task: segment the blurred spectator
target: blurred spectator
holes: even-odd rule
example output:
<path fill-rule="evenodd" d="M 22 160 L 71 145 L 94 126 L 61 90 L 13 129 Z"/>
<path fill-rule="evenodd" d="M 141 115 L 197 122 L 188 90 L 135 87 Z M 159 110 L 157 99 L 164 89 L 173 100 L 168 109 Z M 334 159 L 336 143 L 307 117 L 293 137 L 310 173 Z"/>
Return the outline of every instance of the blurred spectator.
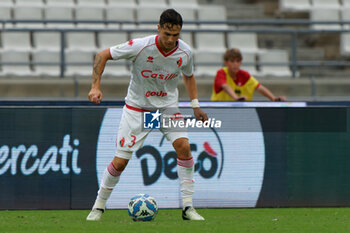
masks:
<path fill-rule="evenodd" d="M 274 96 L 272 92 L 267 88 L 261 84 L 252 76 L 247 71 L 240 69 L 242 62 L 243 58 L 241 53 L 239 49 L 233 48 L 226 51 L 224 55 L 224 61 L 225 67 L 218 70 L 214 81 L 213 90 L 211 98 L 212 101 L 252 101 L 255 90 L 259 91 L 262 95 L 266 97 L 272 101 L 284 101 L 287 99 L 282 96 L 278 97 Z"/>

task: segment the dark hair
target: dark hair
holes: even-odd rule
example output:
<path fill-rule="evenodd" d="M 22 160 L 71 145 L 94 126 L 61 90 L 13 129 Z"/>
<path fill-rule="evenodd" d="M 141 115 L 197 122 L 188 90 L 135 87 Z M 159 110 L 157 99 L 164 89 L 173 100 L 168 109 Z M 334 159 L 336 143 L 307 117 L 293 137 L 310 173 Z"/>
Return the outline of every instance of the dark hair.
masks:
<path fill-rule="evenodd" d="M 169 28 L 170 26 L 171 28 L 175 25 L 179 25 L 182 29 L 183 21 L 181 15 L 176 11 L 173 9 L 168 9 L 164 11 L 163 11 L 160 17 L 159 24 L 162 28 L 163 28 L 165 24 L 169 24 Z"/>
<path fill-rule="evenodd" d="M 232 49 L 228 49 L 225 53 L 223 57 L 225 62 L 226 61 L 236 59 L 239 61 L 242 61 L 242 55 L 239 49 L 235 48 L 230 48 Z"/>

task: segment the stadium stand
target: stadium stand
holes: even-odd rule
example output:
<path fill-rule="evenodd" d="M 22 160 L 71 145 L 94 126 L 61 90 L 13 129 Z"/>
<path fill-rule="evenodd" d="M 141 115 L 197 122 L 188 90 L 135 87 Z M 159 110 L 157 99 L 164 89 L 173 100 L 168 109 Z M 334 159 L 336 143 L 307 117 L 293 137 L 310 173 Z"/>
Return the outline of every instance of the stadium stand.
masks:
<path fill-rule="evenodd" d="M 112 5 L 106 9 L 106 20 L 111 21 L 124 21 L 135 22 L 135 7 L 129 6 L 116 6 Z M 135 23 L 108 23 L 106 28 L 113 29 L 132 29 L 136 28 L 136 27 Z"/>
<path fill-rule="evenodd" d="M 146 7 L 157 7 L 164 8 L 168 7 L 167 1 L 165 0 L 138 0 L 139 4 L 140 9 L 141 8 Z"/>
<path fill-rule="evenodd" d="M 266 65 L 261 65 L 260 69 L 261 75 L 265 76 L 290 77 L 292 75 L 288 65 L 286 65 L 289 61 L 289 56 L 286 50 L 267 50 L 264 52 L 259 54 L 259 60 L 263 63 L 267 63 Z M 281 63 L 278 65 L 269 65 L 268 63 Z"/>
<path fill-rule="evenodd" d="M 181 7 L 179 8 L 184 8 L 197 9 L 199 5 L 197 0 L 169 0 L 169 6 L 174 8 Z"/>
<path fill-rule="evenodd" d="M 137 5 L 135 1 L 136 0 L 106 0 L 108 1 L 108 5 L 110 5 L 107 7 L 112 6 L 118 6 L 123 7 L 128 6 L 126 7 L 131 7 L 135 8 Z"/>
<path fill-rule="evenodd" d="M 341 74 L 349 69 L 345 66 L 333 67 L 320 66 L 317 72 L 313 66 L 308 67 L 303 61 L 317 61 L 321 64 L 327 64 L 327 58 L 345 62 L 350 55 L 350 38 L 347 32 L 333 32 L 331 37 L 327 30 L 349 29 L 349 25 L 340 21 L 350 21 L 350 0 L 335 0 L 256 0 L 252 1 L 234 0 L 230 1 L 220 0 L 159 0 L 155 1 L 143 0 L 7 0 L 0 0 L 0 20 L 4 20 L 0 32 L 0 49 L 2 57 L 10 51 L 16 51 L 15 55 L 24 54 L 22 59 L 17 59 L 19 69 L 13 64 L 7 65 L 17 60 L 8 58 L 1 58 L 0 70 L 2 75 L 9 74 L 11 69 L 17 69 L 10 75 L 19 77 L 33 75 L 54 77 L 61 75 L 61 62 L 68 64 L 64 76 L 80 75 L 90 80 L 92 57 L 101 49 L 121 43 L 130 39 L 157 33 L 156 22 L 162 10 L 168 7 L 174 7 L 182 14 L 185 22 L 181 38 L 193 48 L 196 74 L 204 77 L 209 80 L 222 63 L 222 54 L 228 47 L 239 47 L 244 55 L 243 67 L 256 76 L 268 78 L 274 76 L 284 79 L 293 75 L 292 68 L 299 68 L 297 73 L 302 77 L 308 77 L 312 74 L 323 76 L 331 72 Z M 339 24 L 324 24 L 274 25 L 269 23 L 260 25 L 244 24 L 246 19 L 254 19 L 271 20 L 285 18 L 290 19 L 302 19 L 314 21 L 339 21 Z M 105 71 L 110 76 L 127 76 L 129 67 L 127 63 L 119 62 L 109 62 Z M 309 34 L 297 34 L 294 43 L 292 30 L 299 28 L 310 30 L 326 30 L 324 34 L 319 36 L 316 31 Z M 12 22 L 7 20 L 42 20 L 48 20 L 48 22 Z M 65 56 L 61 58 L 61 41 L 65 43 Z M 101 23 L 84 23 L 78 20 L 97 20 Z M 291 29 L 285 33 L 277 32 L 284 29 Z M 235 22 L 223 23 L 237 18 Z M 239 31 L 242 29 L 254 29 L 250 31 Z M 273 60 L 271 56 L 276 56 L 280 58 Z M 296 58 L 299 64 L 293 66 Z M 24 61 L 28 61 L 28 65 L 23 66 Z M 263 30 L 273 28 L 272 32 Z M 149 7 L 153 3 L 157 7 Z M 79 63 L 74 65 L 67 62 Z M 279 67 L 284 61 L 285 65 Z M 205 30 L 215 30 L 211 32 Z"/>
<path fill-rule="evenodd" d="M 29 75 L 32 75 L 32 71 L 30 67 L 30 52 L 28 51 L 10 50 L 6 50 L 1 53 L 1 57 L 0 58 L 2 63 L 6 63 L 2 65 L 2 69 L 1 76 L 13 75 L 17 76 L 23 76 L 25 77 Z M 15 64 L 15 63 L 20 63 L 16 65 Z"/>
<path fill-rule="evenodd" d="M 212 79 L 216 74 L 217 70 L 223 65 L 223 54 L 222 52 L 212 51 L 207 51 L 199 50 L 194 53 L 194 63 L 196 64 L 195 75 L 198 76 L 207 76 Z"/>
<path fill-rule="evenodd" d="M 311 0 L 312 2 L 312 6 L 315 8 L 320 8 L 335 9 L 339 9 L 341 5 L 340 4 L 338 0 Z"/>
<path fill-rule="evenodd" d="M 37 50 L 46 51 L 52 51 L 59 52 L 61 48 L 61 36 L 59 32 L 51 31 L 36 31 L 32 33 L 33 43 L 33 49 Z"/>
<path fill-rule="evenodd" d="M 59 64 L 60 60 L 60 54 L 58 51 L 44 50 L 38 50 L 32 52 L 33 68 L 34 72 L 32 72 L 36 75 L 41 76 L 45 76 L 56 77 L 60 75 L 60 68 Z"/>
<path fill-rule="evenodd" d="M 33 6 L 25 5 L 20 5 L 16 6 L 13 10 L 13 16 L 14 20 L 42 20 L 43 18 L 43 9 L 41 5 L 37 4 L 38 5 L 31 5 Z M 14 25 L 18 28 L 43 28 L 45 24 L 41 23 L 17 23 Z"/>
<path fill-rule="evenodd" d="M 15 2 L 16 6 L 41 6 L 41 8 L 44 4 L 43 0 L 16 0 Z"/>
<path fill-rule="evenodd" d="M 93 6 L 88 6 L 82 5 L 84 6 L 77 6 L 75 9 L 75 16 L 76 20 L 85 21 L 83 20 L 88 20 L 99 21 L 103 22 L 104 18 L 104 9 L 98 5 L 97 7 Z M 77 27 L 84 28 L 105 28 L 105 24 L 103 23 L 77 23 Z"/>
<path fill-rule="evenodd" d="M 254 53 L 252 53 L 241 51 L 243 59 L 241 68 L 248 71 L 251 75 L 256 76 L 261 76 L 258 71 L 256 65 L 256 54 Z"/>
<path fill-rule="evenodd" d="M 5 52 L 9 50 L 26 51 L 31 51 L 32 49 L 30 36 L 30 32 L 28 31 L 4 31 L 1 33 L 1 37 L 3 52 Z"/>
<path fill-rule="evenodd" d="M 50 22 L 46 23 L 46 27 L 49 28 L 72 28 L 76 26 L 72 22 L 74 18 L 73 15 L 74 9 L 72 6 L 68 5 L 67 6 L 63 5 L 47 5 L 44 9 L 44 19 L 47 20 L 62 20 L 71 21 L 71 23 L 56 23 Z"/>
<path fill-rule="evenodd" d="M 74 7 L 75 5 L 75 1 L 73 0 L 59 0 L 61 1 L 53 0 L 46 0 L 46 6 L 59 6 Z"/>
<path fill-rule="evenodd" d="M 331 9 L 325 8 L 312 8 L 310 14 L 310 19 L 313 21 L 340 21 L 340 13 L 338 9 L 329 8 Z M 314 29 L 341 29 L 341 25 L 339 24 L 313 24 L 312 27 Z"/>
<path fill-rule="evenodd" d="M 70 76 L 75 76 L 73 75 L 82 76 L 91 76 L 91 68 L 93 64 L 94 52 L 92 51 L 77 50 L 73 51 L 74 50 L 69 50 L 65 53 L 67 63 L 66 70 L 67 75 Z"/>
<path fill-rule="evenodd" d="M 259 53 L 260 50 L 262 50 L 258 48 L 258 38 L 256 33 L 228 33 L 228 47 L 232 48 L 237 46 L 238 44 L 242 53 Z"/>
<path fill-rule="evenodd" d="M 279 1 L 280 9 L 283 11 L 309 11 L 311 8 L 312 7 L 310 1 L 308 0 L 281 0 Z"/>

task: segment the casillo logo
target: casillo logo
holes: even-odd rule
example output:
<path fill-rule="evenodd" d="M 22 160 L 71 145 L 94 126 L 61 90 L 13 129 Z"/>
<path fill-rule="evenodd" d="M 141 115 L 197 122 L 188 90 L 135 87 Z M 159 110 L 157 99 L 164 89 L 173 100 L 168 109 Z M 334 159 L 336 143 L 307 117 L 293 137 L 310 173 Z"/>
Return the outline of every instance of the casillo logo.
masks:
<path fill-rule="evenodd" d="M 147 78 L 157 78 L 163 80 L 170 80 L 175 78 L 179 75 L 175 73 L 170 74 L 166 74 L 166 75 L 159 73 L 154 73 L 150 70 L 145 70 L 141 71 L 141 73 L 142 77 Z"/>
<path fill-rule="evenodd" d="M 167 93 L 162 91 L 158 92 L 155 92 L 147 91 L 145 95 L 147 97 L 156 96 L 160 97 L 164 97 L 167 96 Z"/>
<path fill-rule="evenodd" d="M 78 167 L 78 160 L 79 152 L 78 148 L 73 148 L 70 144 L 70 135 L 66 134 L 63 138 L 62 146 L 59 148 L 55 145 L 50 146 L 40 157 L 38 147 L 37 145 L 31 145 L 27 148 L 23 144 L 16 146 L 2 145 L 0 148 L 0 175 L 4 174 L 10 170 L 12 176 L 18 173 L 25 175 L 31 175 L 37 171 L 39 175 L 44 175 L 51 170 L 53 172 L 61 172 L 64 174 L 68 174 L 71 172 L 75 174 L 80 174 L 82 169 Z M 79 147 L 79 139 L 73 139 L 73 146 Z M 71 163 L 67 162 L 70 156 Z M 56 162 L 61 160 L 60 164 Z M 72 167 L 68 167 L 70 163 Z"/>

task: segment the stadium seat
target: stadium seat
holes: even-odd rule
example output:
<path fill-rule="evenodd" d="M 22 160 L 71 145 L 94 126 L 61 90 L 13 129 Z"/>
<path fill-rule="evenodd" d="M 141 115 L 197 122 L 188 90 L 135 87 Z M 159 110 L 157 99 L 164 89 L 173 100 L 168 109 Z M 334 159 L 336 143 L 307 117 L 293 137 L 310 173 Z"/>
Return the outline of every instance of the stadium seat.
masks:
<path fill-rule="evenodd" d="M 125 32 L 116 32 L 118 33 L 112 32 L 98 32 L 97 36 L 98 44 L 98 50 L 101 50 L 106 49 L 111 47 L 125 42 L 128 41 L 127 33 Z"/>
<path fill-rule="evenodd" d="M 10 6 L 4 6 L 0 5 L 0 20 L 10 20 L 12 19 L 11 16 L 12 7 Z"/>
<path fill-rule="evenodd" d="M 337 0 L 311 0 L 312 2 L 312 7 L 319 8 L 324 8 L 331 9 L 329 8 L 339 9 L 340 7 L 339 1 Z"/>
<path fill-rule="evenodd" d="M 350 6 L 350 0 L 342 0 L 342 6 L 345 7 L 349 8 Z"/>
<path fill-rule="evenodd" d="M 62 6 L 71 7 L 75 6 L 75 1 L 73 0 L 46 0 L 47 7 L 48 6 Z"/>
<path fill-rule="evenodd" d="M 5 6 L 9 7 L 13 7 L 14 3 L 14 1 L 12 0 L 0 0 L 0 7 L 5 7 Z"/>
<path fill-rule="evenodd" d="M 280 0 L 279 3 L 279 8 L 283 11 L 309 11 L 312 6 L 309 0 Z"/>
<path fill-rule="evenodd" d="M 192 32 L 181 32 L 180 37 L 182 40 L 192 48 L 194 47 L 193 41 L 193 37 Z"/>
<path fill-rule="evenodd" d="M 254 76 L 259 74 L 256 67 L 256 55 L 255 53 L 243 52 L 241 50 L 242 56 L 243 57 L 241 69 L 248 71 L 250 74 Z"/>
<path fill-rule="evenodd" d="M 137 4 L 136 4 L 135 0 L 107 0 L 107 3 L 111 6 L 129 7 L 131 7 L 135 8 Z"/>
<path fill-rule="evenodd" d="M 130 21 L 135 23 L 135 8 L 130 6 L 116 6 L 112 5 L 106 9 L 106 20 L 113 21 Z M 109 28 L 135 28 L 135 24 L 128 24 L 112 23 L 108 23 L 107 26 Z"/>
<path fill-rule="evenodd" d="M 6 51 L 2 51 L 0 59 L 1 59 L 1 62 L 8 63 L 25 63 L 23 64 L 16 65 L 8 64 L 3 64 L 2 67 L 2 75 L 12 75 L 27 76 L 32 74 L 32 71 L 30 67 L 30 52 L 28 51 L 24 51 L 4 50 Z"/>
<path fill-rule="evenodd" d="M 201 21 L 226 21 L 227 19 L 226 9 L 224 6 L 218 5 L 200 5 L 197 12 L 198 12 L 198 20 Z M 222 23 L 214 24 L 207 24 L 203 23 L 205 24 L 200 24 L 200 28 L 219 29 L 227 29 L 228 27 L 227 25 Z"/>
<path fill-rule="evenodd" d="M 188 8 L 197 9 L 199 5 L 197 0 L 169 0 L 169 3 L 170 7 L 175 8 L 179 7 L 184 8 Z"/>
<path fill-rule="evenodd" d="M 65 20 L 69 21 L 73 20 L 73 8 L 70 6 L 59 6 L 49 5 L 51 6 L 46 6 L 44 9 L 44 19 L 49 20 Z M 46 23 L 46 27 L 51 28 L 71 28 L 76 26 L 72 23 Z"/>
<path fill-rule="evenodd" d="M 289 67 L 289 59 L 287 51 L 283 50 L 266 50 L 266 51 L 260 54 L 259 55 L 259 59 L 260 63 L 276 63 L 276 65 L 262 64 L 260 66 L 260 73 L 262 76 L 266 76 L 287 77 L 291 77 L 292 73 Z M 277 64 L 277 63 L 281 63 L 281 64 Z"/>
<path fill-rule="evenodd" d="M 157 22 L 159 21 L 159 17 L 161 14 L 165 9 L 166 8 L 158 7 L 147 7 L 139 8 L 141 7 L 137 8 L 136 9 L 136 16 L 138 22 L 145 21 L 154 21 L 154 23 L 143 24 L 139 24 L 138 27 L 138 28 L 149 29 L 156 29 L 157 27 Z"/>
<path fill-rule="evenodd" d="M 312 21 L 336 21 L 340 22 L 340 14 L 338 9 L 317 8 L 316 8 L 312 8 L 311 11 L 310 17 Z M 340 23 L 338 24 L 313 24 L 312 27 L 314 29 L 341 29 L 341 27 Z"/>
<path fill-rule="evenodd" d="M 155 30 L 152 32 L 131 32 L 130 35 L 130 39 L 133 39 L 140 38 L 152 35 L 156 35 L 157 33 L 157 31 Z"/>
<path fill-rule="evenodd" d="M 350 22 L 350 8 L 344 8 L 340 11 L 341 15 L 341 19 L 343 22 L 345 21 Z M 347 30 L 350 29 L 350 25 L 349 23 L 343 23 L 343 29 Z"/>
<path fill-rule="evenodd" d="M 164 8 L 168 7 L 166 0 L 138 0 L 139 4 L 140 9 L 141 8 L 146 7 L 156 7 L 160 8 L 158 7 Z"/>
<path fill-rule="evenodd" d="M 75 16 L 76 20 L 90 20 L 103 21 L 104 19 L 104 9 L 100 7 L 86 6 L 88 7 L 82 6 L 77 6 L 75 10 Z M 82 28 L 105 28 L 105 24 L 101 22 L 102 23 L 77 23 L 77 27 Z"/>
<path fill-rule="evenodd" d="M 36 31 L 34 32 L 33 33 L 33 43 L 35 50 L 43 50 L 56 51 L 56 52 L 61 50 L 61 35 L 59 32 L 51 31 Z"/>
<path fill-rule="evenodd" d="M 243 52 L 250 53 L 257 53 L 259 52 L 257 34 L 255 33 L 228 33 L 228 38 L 227 36 L 228 42 L 228 47 L 231 48 L 236 48 L 240 49 L 243 54 Z"/>
<path fill-rule="evenodd" d="M 220 52 L 212 51 L 204 51 L 198 50 L 200 51 L 195 51 L 193 56 L 194 56 L 195 71 L 195 75 L 200 76 L 209 76 L 212 78 L 214 78 L 217 72 L 223 65 L 223 60 L 222 55 L 224 55 Z"/>
<path fill-rule="evenodd" d="M 95 34 L 94 32 L 67 32 L 66 35 L 66 40 L 67 50 L 71 50 L 90 51 L 96 51 Z"/>
<path fill-rule="evenodd" d="M 196 10 L 192 8 L 176 7 L 175 10 L 179 12 L 181 15 L 184 23 L 183 25 L 183 29 L 196 29 L 198 28 L 197 24 L 193 23 L 190 24 L 185 22 L 190 21 L 196 21 Z"/>
<path fill-rule="evenodd" d="M 14 7 L 13 12 L 13 16 L 14 20 L 42 20 L 43 18 L 43 8 L 40 6 L 38 5 L 34 6 L 20 6 Z M 45 24 L 41 23 L 16 23 L 16 27 L 27 28 L 43 28 Z"/>
<path fill-rule="evenodd" d="M 348 33 L 341 33 L 340 40 L 340 51 L 342 55 L 349 56 L 350 54 L 350 34 Z"/>
<path fill-rule="evenodd" d="M 44 4 L 43 0 L 16 0 L 15 2 L 16 6 L 41 6 L 41 8 Z"/>
<path fill-rule="evenodd" d="M 32 49 L 30 36 L 30 32 L 28 31 L 2 31 L 1 36 L 2 46 L 4 50 L 12 50 L 27 51 L 31 51 Z"/>
<path fill-rule="evenodd" d="M 55 76 L 59 76 L 60 74 L 60 52 L 56 51 L 45 51 L 41 50 L 43 51 L 35 51 L 32 53 L 32 57 L 34 73 L 37 75 Z M 57 63 L 55 64 L 35 64 L 37 63 Z"/>
<path fill-rule="evenodd" d="M 103 73 L 104 75 L 108 75 L 122 77 L 129 76 L 130 74 L 129 70 L 127 68 L 127 61 L 125 60 L 111 60 L 106 63 L 106 66 Z"/>
<path fill-rule="evenodd" d="M 105 7 L 105 1 L 103 0 L 77 0 L 77 5 L 84 6 L 99 7 Z"/>
<path fill-rule="evenodd" d="M 225 42 L 225 34 L 216 32 L 215 33 L 205 32 L 195 32 L 194 36 L 196 47 L 197 50 L 210 51 L 215 51 L 223 53 L 226 49 Z"/>
<path fill-rule="evenodd" d="M 65 74 L 67 76 L 78 75 L 87 76 L 91 76 L 92 72 L 93 65 L 94 53 L 90 51 L 67 51 L 65 54 L 66 67 Z"/>

